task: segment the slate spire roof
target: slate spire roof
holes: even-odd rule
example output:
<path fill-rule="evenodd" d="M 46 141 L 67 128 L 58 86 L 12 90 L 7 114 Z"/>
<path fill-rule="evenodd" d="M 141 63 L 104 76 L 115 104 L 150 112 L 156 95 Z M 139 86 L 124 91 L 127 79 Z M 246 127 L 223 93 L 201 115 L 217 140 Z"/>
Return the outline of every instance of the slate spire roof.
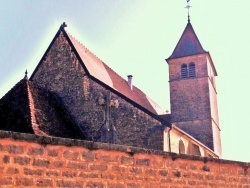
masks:
<path fill-rule="evenodd" d="M 184 31 L 172 54 L 168 59 L 180 58 L 181 57 L 194 55 L 203 53 L 207 53 L 206 52 L 203 48 L 192 26 L 190 22 L 188 22 Z"/>

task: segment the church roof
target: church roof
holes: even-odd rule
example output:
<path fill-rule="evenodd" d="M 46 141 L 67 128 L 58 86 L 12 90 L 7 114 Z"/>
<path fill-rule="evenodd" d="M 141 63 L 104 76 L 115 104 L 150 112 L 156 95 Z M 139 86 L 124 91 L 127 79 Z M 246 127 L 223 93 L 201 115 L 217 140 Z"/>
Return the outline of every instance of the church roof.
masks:
<path fill-rule="evenodd" d="M 192 26 L 190 22 L 189 21 L 182 35 L 173 52 L 169 59 L 177 58 L 181 57 L 194 55 L 203 53 L 207 53 L 206 52 L 203 48 Z"/>
<path fill-rule="evenodd" d="M 3 130 L 28 133 L 45 136 L 51 136 L 71 138 L 78 138 L 76 139 L 84 138 L 79 129 L 67 111 L 64 107 L 57 95 L 38 86 L 29 80 L 26 77 L 20 81 L 7 93 L 0 100 L 0 118 L 1 120 L 0 129 Z"/>
<path fill-rule="evenodd" d="M 106 64 L 102 61 L 95 55 L 83 45 L 76 40 L 75 38 L 68 34 L 67 34 L 74 47 L 79 55 L 89 74 L 100 81 L 104 84 L 110 87 L 124 96 L 149 111 L 155 114 L 163 114 L 164 112 L 159 106 L 158 104 L 157 104 L 138 88 L 134 85 L 132 91 L 128 83 L 128 82 L 119 75 Z"/>
<path fill-rule="evenodd" d="M 118 95 L 135 105 L 139 108 L 150 113 L 160 120 L 163 120 L 158 115 L 166 113 L 157 104 L 138 88 L 134 85 L 132 91 L 128 84 L 129 83 L 114 71 L 106 64 L 102 61 L 94 54 L 83 45 L 79 42 L 73 37 L 65 31 L 64 27 L 60 27 L 60 28 L 49 48 L 50 48 L 53 42 L 58 35 L 62 32 L 68 41 L 79 60 L 81 64 L 84 69 L 92 79 L 98 82 L 105 87 L 109 88 Z M 42 59 L 33 73 L 31 77 L 31 81 L 39 66 L 43 62 L 43 58 Z M 43 57 L 45 57 L 49 50 L 48 48 Z"/>

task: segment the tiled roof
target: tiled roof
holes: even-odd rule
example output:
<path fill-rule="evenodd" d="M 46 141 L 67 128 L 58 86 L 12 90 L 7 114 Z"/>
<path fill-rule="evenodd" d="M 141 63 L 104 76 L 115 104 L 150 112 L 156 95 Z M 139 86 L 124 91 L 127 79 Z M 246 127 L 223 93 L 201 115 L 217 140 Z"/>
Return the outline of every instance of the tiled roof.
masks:
<path fill-rule="evenodd" d="M 19 82 L 6 94 L 0 100 L 0 121 L 1 119 L 0 127 L 3 131 L 4 130 L 19 132 L 34 133 L 34 131 L 32 128 L 30 114 L 29 103 L 27 91 L 27 84 L 25 79 L 24 79 Z"/>
<path fill-rule="evenodd" d="M 144 93 L 134 85 L 132 91 L 126 80 L 124 79 L 120 76 L 103 62 L 96 56 L 91 52 L 84 46 L 77 41 L 74 37 L 67 33 L 63 30 L 63 31 L 67 36 L 80 57 L 89 74 L 93 77 L 100 81 L 104 84 L 110 87 L 121 94 L 127 98 L 131 100 L 140 106 L 156 115 L 162 114 L 166 113 L 157 104 Z"/>
<path fill-rule="evenodd" d="M 178 43 L 169 59 L 177 58 L 187 56 L 204 53 L 206 52 L 203 48 L 190 22 L 189 22 L 186 27 Z"/>
<path fill-rule="evenodd" d="M 64 31 L 64 35 L 65 33 L 69 38 L 73 45 L 80 57 L 86 67 L 87 70 L 91 76 L 93 76 L 107 85 L 111 87 L 113 87 L 113 82 L 110 77 L 107 71 L 106 72 L 105 64 L 96 56 L 91 52 L 84 46 L 81 44 L 73 37 L 69 34 Z"/>
<path fill-rule="evenodd" d="M 84 138 L 80 131 L 78 127 L 70 116 L 66 109 L 63 105 L 59 98 L 53 93 L 46 90 L 36 85 L 32 82 L 27 79 L 23 79 L 15 85 L 0 101 L 0 118 L 1 120 L 0 129 L 5 130 L 20 132 L 31 133 L 39 135 L 48 136 L 64 137 L 69 138 Z"/>

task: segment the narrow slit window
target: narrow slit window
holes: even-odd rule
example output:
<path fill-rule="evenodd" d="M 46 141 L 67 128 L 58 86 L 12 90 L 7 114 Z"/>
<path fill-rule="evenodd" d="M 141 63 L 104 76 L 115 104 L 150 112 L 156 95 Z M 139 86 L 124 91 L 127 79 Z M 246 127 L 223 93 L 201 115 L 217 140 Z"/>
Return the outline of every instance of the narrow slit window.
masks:
<path fill-rule="evenodd" d="M 194 63 L 190 63 L 189 66 L 189 77 L 195 77 L 196 76 L 195 69 L 195 64 Z"/>
<path fill-rule="evenodd" d="M 192 145 L 191 154 L 194 155 L 201 156 L 200 147 L 197 145 L 192 143 Z"/>
<path fill-rule="evenodd" d="M 179 143 L 179 153 L 181 154 L 185 154 L 185 147 L 184 143 L 180 138 Z"/>
<path fill-rule="evenodd" d="M 188 72 L 186 63 L 185 65 L 184 63 L 181 67 L 181 78 L 187 78 L 188 76 Z"/>

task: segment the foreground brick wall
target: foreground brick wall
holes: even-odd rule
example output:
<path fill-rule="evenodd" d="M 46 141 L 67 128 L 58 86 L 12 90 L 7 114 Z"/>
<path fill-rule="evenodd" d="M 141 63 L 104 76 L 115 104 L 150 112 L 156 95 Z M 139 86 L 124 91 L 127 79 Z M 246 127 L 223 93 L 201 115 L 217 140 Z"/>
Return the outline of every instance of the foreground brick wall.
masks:
<path fill-rule="evenodd" d="M 172 188 L 191 188 L 195 187 L 199 188 L 206 187 L 234 187 L 249 188 L 250 178 L 249 163 L 236 162 L 216 159 L 172 154 L 138 148 L 100 143 L 59 138 L 38 137 L 34 135 L 19 133 L 0 131 L 0 187 L 77 187 L 100 188 L 138 188 L 142 187 L 149 188 L 157 188 L 161 187 Z"/>

